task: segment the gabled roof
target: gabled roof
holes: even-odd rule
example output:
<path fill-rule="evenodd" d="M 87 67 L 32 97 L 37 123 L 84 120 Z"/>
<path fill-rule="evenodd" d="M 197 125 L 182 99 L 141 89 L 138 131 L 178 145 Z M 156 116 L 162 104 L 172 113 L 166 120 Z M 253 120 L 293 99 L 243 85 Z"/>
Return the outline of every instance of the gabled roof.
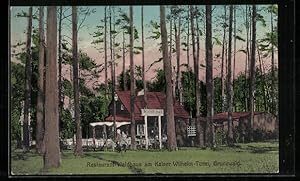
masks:
<path fill-rule="evenodd" d="M 150 109 L 165 109 L 166 103 L 166 96 L 164 93 L 160 92 L 147 92 L 147 108 Z M 138 120 L 143 120 L 143 118 L 141 115 L 141 111 L 144 107 L 144 95 L 140 95 L 135 97 L 135 102 L 134 106 L 135 112 L 135 119 Z M 178 118 L 182 118 L 187 119 L 189 118 L 189 115 L 187 111 L 180 104 L 175 98 L 173 98 L 174 112 L 174 116 Z M 119 99 L 125 107 L 130 114 L 130 91 L 118 91 L 117 94 Z M 122 118 L 123 118 L 130 119 L 128 116 L 122 116 Z M 112 116 L 108 116 L 106 120 L 111 118 L 110 117 Z"/>

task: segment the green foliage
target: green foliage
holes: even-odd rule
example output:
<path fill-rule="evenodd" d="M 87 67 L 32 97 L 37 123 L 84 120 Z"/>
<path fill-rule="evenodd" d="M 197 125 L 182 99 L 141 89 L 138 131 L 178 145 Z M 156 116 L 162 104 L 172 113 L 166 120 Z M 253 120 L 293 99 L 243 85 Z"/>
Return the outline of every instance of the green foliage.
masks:
<path fill-rule="evenodd" d="M 61 115 L 60 130 L 60 136 L 63 140 L 64 139 L 72 138 L 75 132 L 75 122 L 72 118 L 72 116 L 69 110 L 67 109 L 63 109 L 62 113 L 59 115 Z"/>
<path fill-rule="evenodd" d="M 21 114 L 21 112 L 22 108 L 20 103 L 25 100 L 24 99 L 25 79 L 25 68 L 22 64 L 18 64 L 13 62 L 11 62 L 11 123 L 10 121 L 11 127 L 11 139 L 14 140 L 19 140 L 21 139 L 21 135 L 20 128 L 21 130 L 21 125 L 19 121 Z"/>
<path fill-rule="evenodd" d="M 266 24 L 266 22 L 264 18 L 261 14 L 257 13 L 256 20 L 261 23 L 262 26 L 264 27 L 268 26 Z"/>
<path fill-rule="evenodd" d="M 135 76 L 136 80 L 135 79 L 136 90 L 139 91 L 143 89 L 143 82 L 141 76 L 141 68 L 140 66 L 136 66 Z M 118 90 L 123 91 L 124 91 L 124 86 L 123 75 L 123 71 L 122 71 L 117 78 L 118 80 Z M 125 73 L 126 79 L 126 85 L 129 90 L 131 84 L 130 79 L 130 69 L 129 69 L 127 70 L 126 71 L 126 75 Z"/>
<path fill-rule="evenodd" d="M 62 80 L 63 88 L 63 94 L 68 97 L 72 97 L 73 99 L 73 89 L 72 84 L 69 80 L 65 79 Z"/>
<path fill-rule="evenodd" d="M 156 71 L 155 69 L 156 73 L 155 80 L 151 83 L 149 83 L 148 87 L 149 91 L 158 92 L 165 92 L 166 90 L 166 83 L 164 71 L 161 69 L 157 69 Z"/>
<path fill-rule="evenodd" d="M 236 40 L 239 40 L 243 42 L 247 41 L 243 38 L 237 35 L 235 37 Z"/>
<path fill-rule="evenodd" d="M 80 100 L 81 123 L 83 135 L 84 138 L 88 134 L 89 124 L 89 123 L 94 122 L 103 121 L 104 119 L 107 115 L 107 109 L 108 105 L 105 104 L 105 97 L 101 95 L 99 96 L 91 95 L 87 96 L 85 95 L 81 95 Z"/>
<path fill-rule="evenodd" d="M 96 67 L 96 65 L 95 60 L 94 60 L 87 55 L 87 53 L 80 51 L 79 54 L 79 64 L 80 70 L 86 70 L 88 71 Z"/>
<path fill-rule="evenodd" d="M 222 45 L 221 41 L 216 37 L 212 37 L 214 41 L 215 44 L 218 45 Z"/>

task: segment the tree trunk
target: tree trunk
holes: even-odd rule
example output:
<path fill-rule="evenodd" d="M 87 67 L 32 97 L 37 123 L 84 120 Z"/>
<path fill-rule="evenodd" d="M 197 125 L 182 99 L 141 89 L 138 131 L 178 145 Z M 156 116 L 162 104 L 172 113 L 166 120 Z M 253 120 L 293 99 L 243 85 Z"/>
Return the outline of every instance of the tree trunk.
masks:
<path fill-rule="evenodd" d="M 38 87 L 37 106 L 36 117 L 37 121 L 36 126 L 36 149 L 38 153 L 38 154 L 42 155 L 44 152 L 44 146 L 43 142 L 44 134 L 44 118 L 45 120 L 44 113 L 45 115 L 44 108 L 44 78 L 45 60 L 44 62 L 45 54 L 45 47 L 44 26 L 44 7 L 40 5 L 39 10 L 39 52 L 38 73 Z"/>
<path fill-rule="evenodd" d="M 115 97 L 116 91 L 116 82 L 115 65 L 116 67 L 115 58 L 115 34 L 112 38 L 112 57 L 112 87 L 113 85 L 112 92 L 113 107 L 113 111 L 114 119 L 113 117 L 114 123 L 114 139 L 115 141 L 117 136 L 116 121 L 116 117 L 115 119 L 116 113 L 116 101 L 114 97 Z M 111 24 L 111 18 L 110 20 L 110 24 L 113 25 L 113 31 L 115 31 L 115 14 L 114 7 L 112 7 L 113 13 L 113 21 Z M 111 15 L 110 13 L 110 17 L 112 17 Z"/>
<path fill-rule="evenodd" d="M 181 25 L 181 19 L 179 16 L 178 23 L 178 27 L 176 26 L 176 22 L 174 21 L 175 34 L 176 50 L 177 69 L 176 83 L 177 91 L 177 95 L 179 99 L 180 104 L 182 105 L 182 94 L 181 79 L 180 62 L 180 37 L 181 29 L 180 31 Z"/>
<path fill-rule="evenodd" d="M 189 27 L 190 29 L 189 25 L 190 27 L 189 22 L 190 14 L 189 9 L 188 7 L 187 16 L 187 41 L 186 39 L 187 47 L 187 59 L 188 71 L 190 67 L 189 54 L 189 38 L 190 34 L 189 33 Z"/>
<path fill-rule="evenodd" d="M 126 62 L 125 57 L 125 33 L 123 29 L 122 35 L 123 39 L 122 50 L 123 56 L 122 54 L 123 58 L 123 90 L 126 91 L 127 91 L 127 80 L 126 73 L 125 62 L 126 64 L 125 60 Z"/>
<path fill-rule="evenodd" d="M 107 6 L 105 6 L 104 19 L 104 25 L 105 23 L 104 27 L 105 31 L 104 29 L 104 52 L 105 64 L 105 68 L 104 66 L 105 70 L 105 100 L 106 104 L 104 105 L 108 106 L 108 74 L 107 65 L 108 67 L 107 58 L 107 16 L 106 14 L 107 10 Z"/>
<path fill-rule="evenodd" d="M 129 12 L 130 18 L 129 16 L 130 22 L 130 108 L 131 126 L 131 149 L 135 150 L 136 148 L 135 138 L 136 136 L 135 127 L 136 129 L 135 120 L 134 108 L 135 96 L 135 85 L 134 70 L 135 68 L 133 59 L 133 55 L 134 37 L 133 18 L 133 8 L 131 5 L 129 8 Z"/>
<path fill-rule="evenodd" d="M 56 6 L 47 6 L 47 41 L 46 76 L 45 99 L 45 130 L 44 141 L 45 145 L 44 162 L 44 169 L 52 168 L 56 168 L 60 166 L 60 151 L 59 142 L 58 107 L 58 93 L 57 70 L 57 15 Z"/>
<path fill-rule="evenodd" d="M 170 23 L 169 21 L 170 25 L 170 48 L 169 52 L 170 62 L 173 62 L 172 61 L 172 47 L 173 43 L 172 36 L 172 28 L 173 30 L 172 25 L 173 21 L 172 19 L 172 15 L 170 18 Z M 175 89 L 176 91 L 175 86 L 176 84 L 175 83 L 176 79 L 175 74 L 175 66 L 174 68 L 174 72 L 171 68 L 172 76 L 172 91 L 173 93 L 171 94 L 175 95 Z M 172 67 L 172 63 L 171 63 L 171 67 Z M 171 10 L 172 12 L 172 7 Z"/>
<path fill-rule="evenodd" d="M 275 75 L 275 71 L 274 54 L 274 48 L 273 35 L 274 31 L 273 20 L 273 6 L 275 5 L 270 5 L 272 6 L 271 13 L 271 20 L 270 18 L 271 24 L 271 41 L 272 39 L 271 48 L 271 81 L 272 79 L 271 84 L 272 90 L 275 90 L 275 79 L 276 79 Z M 271 96 L 272 97 L 271 102 L 272 102 L 271 104 L 272 110 L 277 110 L 277 105 L 276 101 L 275 96 Z M 270 92 L 274 95 L 274 91 L 272 91 Z M 276 114 L 277 115 L 278 115 L 277 111 Z"/>
<path fill-rule="evenodd" d="M 233 12 L 234 20 L 233 19 L 234 23 L 234 45 L 233 54 L 234 52 L 233 57 L 233 78 L 232 87 L 233 87 L 232 89 L 234 90 L 235 73 L 236 61 L 236 8 L 234 5 L 233 10 L 234 8 Z M 236 107 L 235 100 L 234 91 L 232 91 L 233 103 L 233 107 L 234 111 L 236 111 Z"/>
<path fill-rule="evenodd" d="M 249 93 L 250 101 L 249 105 L 250 111 L 250 122 L 251 126 L 250 131 L 250 140 L 253 141 L 253 130 L 254 112 L 254 104 L 255 80 L 255 56 L 256 32 L 256 5 L 252 5 L 252 43 L 251 52 L 250 73 L 250 86 Z"/>
<path fill-rule="evenodd" d="M 193 5 L 191 5 L 190 8 L 190 13 L 191 29 L 192 39 L 193 57 L 194 70 L 195 76 L 194 80 L 195 86 L 195 90 L 196 100 L 195 98 L 196 104 L 195 102 L 196 108 L 196 116 L 195 121 L 197 125 L 200 129 L 195 130 L 197 131 L 198 144 L 200 147 L 204 146 L 203 139 L 203 133 L 201 133 L 200 115 L 200 108 L 201 104 L 200 99 L 200 95 L 199 76 L 199 57 L 196 51 L 195 32 L 194 18 L 194 14 L 195 14 Z M 197 44 L 199 43 L 198 41 Z"/>
<path fill-rule="evenodd" d="M 225 110 L 225 87 L 224 70 L 224 57 L 225 49 L 226 33 L 226 18 L 227 16 L 226 5 L 224 5 L 224 20 L 223 35 L 222 52 L 222 56 L 221 60 L 222 58 L 221 69 L 221 100 L 222 112 L 226 111 Z"/>
<path fill-rule="evenodd" d="M 228 68 L 227 79 L 227 96 L 228 104 L 227 102 L 228 108 L 228 127 L 227 144 L 230 146 L 234 145 L 233 144 L 233 129 L 232 112 L 233 96 L 232 83 L 232 68 L 231 63 L 232 37 L 232 30 L 233 12 L 233 5 L 230 5 L 229 25 L 229 33 L 228 52 Z"/>
<path fill-rule="evenodd" d="M 143 72 L 142 77 L 143 81 L 144 95 L 144 108 L 147 108 L 147 89 L 145 77 L 145 64 L 144 49 L 144 15 L 143 6 L 141 6 L 141 22 L 142 38 L 142 74 Z"/>
<path fill-rule="evenodd" d="M 249 28 L 248 11 L 248 5 L 246 5 L 246 10 L 245 17 L 246 23 L 245 21 L 246 29 L 246 55 L 245 72 L 245 84 L 244 88 L 246 89 L 248 84 L 248 82 L 247 78 L 249 78 L 249 71 L 248 71 L 250 59 L 249 50 Z M 249 110 L 248 109 L 248 94 L 247 96 L 246 91 L 244 91 L 245 103 L 245 111 Z"/>
<path fill-rule="evenodd" d="M 162 48 L 164 64 L 164 68 L 166 83 L 166 109 L 167 129 L 167 141 L 168 149 L 169 151 L 173 151 L 177 150 L 177 146 L 175 130 L 174 111 L 173 105 L 172 84 L 172 71 L 171 62 L 169 58 L 168 51 L 167 38 L 167 34 L 165 18 L 165 8 L 162 4 L 160 7 L 160 16 L 161 34 Z"/>
<path fill-rule="evenodd" d="M 206 5 L 206 56 L 206 77 L 207 97 L 207 122 L 206 120 L 207 129 L 206 127 L 207 137 L 206 147 L 213 148 L 214 144 L 213 120 L 214 108 L 214 96 L 213 75 L 213 58 L 212 51 L 213 53 L 212 46 L 212 18 L 211 16 L 212 12 L 211 5 Z"/>
<path fill-rule="evenodd" d="M 32 7 L 29 8 L 28 19 L 27 35 L 26 46 L 26 55 L 25 72 L 25 93 L 24 112 L 23 131 L 23 150 L 24 152 L 28 152 L 29 150 L 29 141 L 30 131 L 29 126 L 30 128 L 29 117 L 30 108 L 31 96 L 31 81 L 32 71 L 32 67 L 31 62 L 32 64 L 31 46 L 32 26 Z"/>
<path fill-rule="evenodd" d="M 79 92 L 79 66 L 78 45 L 78 41 L 77 20 L 78 22 L 77 15 L 77 8 L 76 6 L 72 6 L 72 32 L 73 38 L 72 36 L 72 41 L 73 53 L 72 51 L 73 59 L 73 76 L 74 96 L 74 104 L 75 112 L 76 132 L 76 145 L 74 153 L 76 156 L 80 156 L 83 154 L 82 145 L 82 133 L 80 115 L 80 111 Z"/>
<path fill-rule="evenodd" d="M 264 108 L 264 111 L 267 112 L 268 112 L 267 107 L 267 103 L 266 88 L 266 82 L 263 68 L 261 56 L 259 48 L 257 48 L 258 57 L 259 61 L 259 66 L 261 74 L 261 79 L 263 90 L 263 94 L 264 106 L 263 104 Z"/>
<path fill-rule="evenodd" d="M 58 94 L 59 108 L 59 132 L 60 132 L 62 120 L 63 107 L 62 90 L 63 85 L 62 84 L 62 52 L 61 48 L 62 40 L 62 33 L 61 35 L 62 27 L 62 6 L 60 6 L 59 11 L 59 17 L 58 34 L 58 60 L 59 64 L 58 85 L 59 96 Z"/>

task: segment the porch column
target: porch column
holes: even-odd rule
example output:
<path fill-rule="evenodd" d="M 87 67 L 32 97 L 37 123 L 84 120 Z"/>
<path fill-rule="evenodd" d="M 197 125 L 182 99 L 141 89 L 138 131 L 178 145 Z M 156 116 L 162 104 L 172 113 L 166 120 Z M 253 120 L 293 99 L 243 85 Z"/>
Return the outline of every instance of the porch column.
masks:
<path fill-rule="evenodd" d="M 93 145 L 95 150 L 95 127 L 94 125 L 92 129 L 94 130 L 92 130 L 93 136 Z"/>
<path fill-rule="evenodd" d="M 147 121 L 147 115 L 144 116 L 145 126 L 145 137 L 146 149 L 148 149 L 148 134 Z"/>
<path fill-rule="evenodd" d="M 161 134 L 161 116 L 158 116 L 158 120 L 159 134 L 159 148 L 162 149 L 162 145 Z"/>

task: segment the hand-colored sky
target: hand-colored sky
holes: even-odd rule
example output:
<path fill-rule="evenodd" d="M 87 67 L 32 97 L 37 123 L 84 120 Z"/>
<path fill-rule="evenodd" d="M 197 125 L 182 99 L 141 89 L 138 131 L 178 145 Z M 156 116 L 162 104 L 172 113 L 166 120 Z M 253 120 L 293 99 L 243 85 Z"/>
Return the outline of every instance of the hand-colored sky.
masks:
<path fill-rule="evenodd" d="M 85 26 L 80 29 L 78 38 L 79 44 L 79 49 L 85 52 L 99 64 L 104 63 L 104 54 L 99 52 L 91 42 L 94 40 L 92 34 L 97 30 L 96 26 L 102 24 L 101 21 L 104 17 L 104 6 L 91 6 L 90 8 L 96 11 L 87 17 L 84 22 Z M 146 37 L 152 36 L 150 24 L 149 26 L 151 20 L 159 23 L 159 6 L 144 6 L 144 20 L 145 52 L 145 63 L 146 68 L 154 61 L 162 57 L 161 52 L 158 51 L 161 39 L 153 40 Z M 26 18 L 15 17 L 17 14 L 23 11 L 28 12 L 28 7 L 11 7 L 11 44 L 13 45 L 19 42 L 24 42 L 26 35 L 25 33 L 27 24 Z M 221 22 L 218 17 L 224 13 L 224 7 L 219 5 L 217 6 L 213 6 L 213 20 L 212 25 L 214 30 L 213 33 L 213 37 L 218 37 L 218 39 L 222 40 Z M 270 14 L 262 10 L 262 9 L 268 5 L 259 5 L 258 8 L 259 13 L 263 16 L 266 21 L 266 27 L 264 27 L 259 23 L 257 23 L 257 39 L 263 38 L 266 32 L 270 31 Z M 241 29 L 241 32 L 237 31 L 239 36 L 245 38 L 246 30 L 245 32 L 244 19 L 245 17 L 242 13 L 242 9 L 245 9 L 245 5 L 241 6 L 238 6 L 237 15 L 237 29 Z M 205 21 L 200 21 L 199 25 L 204 33 L 200 38 L 201 39 L 200 46 L 200 63 L 205 65 Z M 133 6 L 134 21 L 134 25 L 137 29 L 141 38 L 141 6 Z M 236 74 L 244 70 L 245 62 L 245 54 L 239 51 L 236 55 Z M 68 21 L 66 18 L 63 23 L 63 34 L 71 38 L 71 16 Z M 154 77 L 154 70 L 158 68 L 162 68 L 162 63 L 158 63 L 150 69 L 146 74 L 146 79 L 149 80 Z M 214 76 L 220 76 L 220 65 L 221 61 L 220 58 L 214 58 Z M 221 46 L 214 44 L 213 51 L 214 56 L 221 53 Z M 116 69 L 116 73 L 120 74 L 122 70 L 122 57 L 116 61 L 119 63 Z M 134 61 L 136 65 L 141 65 L 141 54 L 134 56 Z M 241 41 L 237 40 L 237 50 L 245 48 L 245 43 Z M 186 52 L 181 50 L 181 63 L 186 63 Z M 205 69 L 201 68 L 200 71 L 200 79 L 205 80 Z M 117 6 L 116 8 L 121 8 L 124 12 L 128 13 L 128 6 Z M 176 66 L 176 56 L 174 52 L 172 55 L 172 62 L 173 66 Z M 264 62 L 266 67 L 270 65 L 270 59 L 265 57 Z M 71 12 L 71 7 L 64 7 L 68 16 Z M 64 73 L 68 79 L 68 66 L 65 66 Z M 126 56 L 126 67 L 129 68 L 129 56 Z M 135 46 L 141 46 L 141 40 L 135 41 Z M 33 11 L 38 16 L 38 7 L 34 7 Z M 34 19 L 33 26 L 38 27 L 38 22 Z M 190 47 L 190 62 L 192 62 L 192 52 Z M 104 71 L 101 75 L 100 81 L 104 79 Z M 199 6 L 200 10 L 205 10 L 205 6 Z M 79 14 L 79 21 L 84 17 Z M 169 26 L 167 23 L 168 31 L 169 33 Z M 186 38 L 182 38 L 182 43 Z M 277 62 L 277 52 L 275 58 Z M 98 45 L 99 48 L 104 45 Z M 182 33 L 184 37 L 186 33 Z M 199 19 L 205 18 L 204 16 Z"/>

